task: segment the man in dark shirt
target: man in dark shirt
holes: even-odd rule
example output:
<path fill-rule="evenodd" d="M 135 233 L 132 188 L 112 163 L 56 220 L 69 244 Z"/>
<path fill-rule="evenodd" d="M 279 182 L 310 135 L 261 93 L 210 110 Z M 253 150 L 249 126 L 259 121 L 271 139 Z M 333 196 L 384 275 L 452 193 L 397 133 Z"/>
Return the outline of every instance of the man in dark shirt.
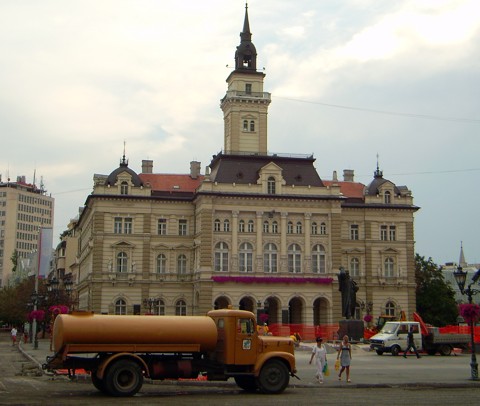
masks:
<path fill-rule="evenodd" d="M 410 329 L 407 334 L 407 347 L 403 355 L 404 358 L 407 358 L 406 355 L 407 354 L 409 350 L 413 350 L 417 357 L 418 358 L 420 358 L 420 356 L 416 347 L 414 340 L 414 336 L 413 327 L 410 327 Z"/>

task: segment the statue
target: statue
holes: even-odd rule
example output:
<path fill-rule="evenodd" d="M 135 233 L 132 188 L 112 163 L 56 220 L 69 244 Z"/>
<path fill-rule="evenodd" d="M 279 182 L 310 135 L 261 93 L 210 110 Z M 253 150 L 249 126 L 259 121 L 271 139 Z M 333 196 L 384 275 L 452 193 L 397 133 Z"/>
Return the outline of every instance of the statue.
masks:
<path fill-rule="evenodd" d="M 342 295 L 342 315 L 347 319 L 352 319 L 355 313 L 356 301 L 356 293 L 359 289 L 355 281 L 350 278 L 349 271 L 344 269 L 343 267 L 340 267 L 340 272 L 338 276 L 339 286 L 339 290 Z"/>

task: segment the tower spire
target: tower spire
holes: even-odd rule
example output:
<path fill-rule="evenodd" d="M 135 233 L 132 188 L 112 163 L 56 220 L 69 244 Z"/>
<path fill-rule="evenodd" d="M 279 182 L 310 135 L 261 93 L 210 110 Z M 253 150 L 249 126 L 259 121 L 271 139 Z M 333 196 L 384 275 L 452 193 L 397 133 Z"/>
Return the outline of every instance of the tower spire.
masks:
<path fill-rule="evenodd" d="M 464 267 L 468 264 L 466 263 L 463 248 L 463 241 L 461 241 L 460 255 L 459 260 L 459 266 Z"/>

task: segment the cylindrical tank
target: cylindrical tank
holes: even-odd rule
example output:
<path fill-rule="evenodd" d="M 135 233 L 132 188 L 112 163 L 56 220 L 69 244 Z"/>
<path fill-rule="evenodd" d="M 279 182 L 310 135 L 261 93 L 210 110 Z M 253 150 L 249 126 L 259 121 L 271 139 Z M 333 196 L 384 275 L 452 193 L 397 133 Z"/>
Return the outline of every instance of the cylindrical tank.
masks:
<path fill-rule="evenodd" d="M 65 344 L 199 344 L 202 352 L 214 351 L 217 341 L 217 329 L 214 320 L 207 316 L 149 316 L 105 315 L 95 315 L 91 313 L 78 313 L 67 315 L 63 314 L 56 317 L 53 329 L 53 350 L 57 353 Z"/>

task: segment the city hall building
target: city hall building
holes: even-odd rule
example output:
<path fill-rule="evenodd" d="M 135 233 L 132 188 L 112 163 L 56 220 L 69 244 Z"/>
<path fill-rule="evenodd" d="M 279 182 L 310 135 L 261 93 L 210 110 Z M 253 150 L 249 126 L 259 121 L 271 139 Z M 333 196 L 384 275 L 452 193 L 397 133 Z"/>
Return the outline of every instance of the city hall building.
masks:
<path fill-rule="evenodd" d="M 268 153 L 267 115 L 271 97 L 264 89 L 265 74 L 256 68 L 257 52 L 252 44 L 247 9 L 241 39 L 235 53 L 235 68 L 227 78 L 227 91 L 221 102 L 224 120 L 224 148 L 214 156 L 202 175 L 200 162 L 191 162 L 191 172 L 183 175 L 155 173 L 153 160 L 143 160 L 141 174 L 131 169 L 125 156 L 109 175 L 95 175 L 93 192 L 89 195 L 73 231 L 78 243 L 77 259 L 70 269 L 77 285 L 78 308 L 108 314 L 202 315 L 213 308 L 231 307 L 253 311 L 270 325 L 299 324 L 311 326 L 338 322 L 342 317 L 341 300 L 337 276 L 342 266 L 358 284 L 356 318 L 362 319 L 367 312 L 376 317 L 381 314 L 413 313 L 415 305 L 414 214 L 417 208 L 407 187 L 399 186 L 384 178 L 378 164 L 368 185 L 355 182 L 353 170 L 345 170 L 342 179 L 321 180 L 314 166 L 315 158 L 311 155 L 273 154 Z"/>

